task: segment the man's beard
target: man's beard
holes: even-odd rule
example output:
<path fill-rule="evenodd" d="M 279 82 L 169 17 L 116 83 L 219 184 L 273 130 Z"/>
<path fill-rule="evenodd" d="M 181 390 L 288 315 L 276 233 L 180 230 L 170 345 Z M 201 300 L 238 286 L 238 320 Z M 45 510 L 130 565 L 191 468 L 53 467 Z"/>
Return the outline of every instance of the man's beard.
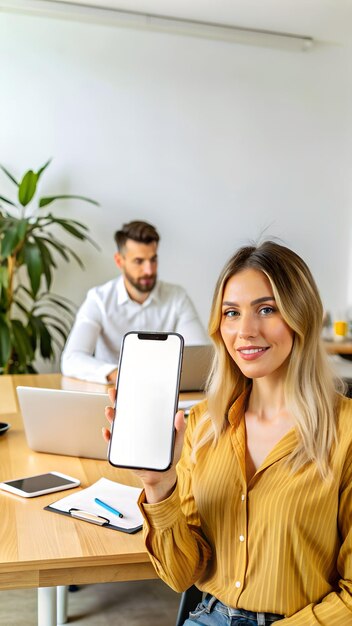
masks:
<path fill-rule="evenodd" d="M 128 281 L 135 289 L 141 293 L 148 293 L 152 291 L 156 283 L 157 278 L 157 274 L 150 276 L 145 276 L 141 277 L 137 280 L 131 277 L 131 276 L 125 269 L 124 273 L 125 277 Z M 147 279 L 146 283 L 140 282 Z"/>

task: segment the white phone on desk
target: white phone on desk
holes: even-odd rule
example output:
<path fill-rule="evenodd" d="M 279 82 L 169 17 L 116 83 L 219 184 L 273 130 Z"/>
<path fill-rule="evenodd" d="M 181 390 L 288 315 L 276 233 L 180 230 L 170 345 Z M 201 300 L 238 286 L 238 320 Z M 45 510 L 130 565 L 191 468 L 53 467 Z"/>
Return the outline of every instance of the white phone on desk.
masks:
<path fill-rule="evenodd" d="M 53 492 L 64 490 L 76 487 L 80 485 L 80 481 L 77 479 L 58 472 L 51 472 L 3 482 L 0 483 L 0 489 L 7 491 L 13 494 L 28 498 L 47 494 Z"/>
<path fill-rule="evenodd" d="M 173 457 L 174 431 L 174 418 L 177 411 L 180 379 L 184 341 L 182 336 L 177 333 L 153 332 L 134 332 L 127 333 L 124 337 L 121 349 L 116 386 L 115 418 L 112 427 L 108 457 L 111 465 L 139 469 L 147 469 L 163 471 L 170 467 Z"/>

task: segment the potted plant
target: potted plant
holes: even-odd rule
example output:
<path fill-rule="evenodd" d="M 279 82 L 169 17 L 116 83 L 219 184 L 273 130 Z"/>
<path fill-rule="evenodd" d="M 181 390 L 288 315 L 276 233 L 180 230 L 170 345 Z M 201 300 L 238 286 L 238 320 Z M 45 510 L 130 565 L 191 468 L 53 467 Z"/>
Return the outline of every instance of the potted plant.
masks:
<path fill-rule="evenodd" d="M 47 360 L 52 360 L 55 356 L 55 349 L 61 349 L 66 339 L 74 317 L 75 307 L 67 298 L 54 294 L 51 290 L 53 272 L 57 267 L 57 260 L 59 256 L 67 262 L 73 259 L 83 268 L 83 264 L 75 251 L 58 237 L 57 233 L 64 232 L 77 239 L 95 244 L 88 235 L 88 228 L 80 222 L 55 216 L 46 208 L 57 200 L 78 199 L 98 205 L 95 201 L 82 196 L 72 195 L 52 195 L 38 198 L 37 203 L 33 205 L 39 180 L 49 164 L 50 160 L 36 172 L 29 169 L 19 181 L 4 167 L 0 165 L 2 171 L 11 181 L 16 188 L 16 201 L 0 195 L 0 374 L 25 373 L 36 372 L 33 363 L 38 355 Z"/>

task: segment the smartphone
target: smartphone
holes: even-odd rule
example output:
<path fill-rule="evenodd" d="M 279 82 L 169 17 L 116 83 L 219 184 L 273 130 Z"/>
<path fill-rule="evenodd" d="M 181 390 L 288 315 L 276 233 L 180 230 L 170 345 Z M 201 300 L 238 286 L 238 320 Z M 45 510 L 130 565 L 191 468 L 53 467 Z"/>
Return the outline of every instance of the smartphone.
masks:
<path fill-rule="evenodd" d="M 121 349 L 116 386 L 115 417 L 112 427 L 108 456 L 110 462 L 113 466 L 164 471 L 170 467 L 173 457 L 174 431 L 174 418 L 178 408 L 179 387 L 184 343 L 183 337 L 179 333 L 153 332 L 138 332 L 132 331 L 124 336 Z"/>
<path fill-rule="evenodd" d="M 77 479 L 58 472 L 51 472 L 22 478 L 14 480 L 6 481 L 0 483 L 0 489 L 1 489 L 26 498 L 38 496 L 53 492 L 64 490 L 76 487 L 80 485 L 80 481 Z"/>

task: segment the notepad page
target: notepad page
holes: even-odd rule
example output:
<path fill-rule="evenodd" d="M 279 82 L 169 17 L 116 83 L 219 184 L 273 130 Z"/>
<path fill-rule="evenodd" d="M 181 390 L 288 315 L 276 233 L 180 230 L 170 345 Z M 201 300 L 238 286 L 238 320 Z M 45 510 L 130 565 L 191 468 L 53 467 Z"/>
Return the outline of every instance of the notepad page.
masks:
<path fill-rule="evenodd" d="M 101 478 L 95 483 L 89 487 L 60 499 L 50 504 L 54 508 L 67 513 L 73 508 L 81 510 L 109 519 L 109 523 L 122 529 L 128 529 L 137 527 L 143 523 L 143 518 L 138 506 L 137 501 L 141 492 L 141 488 L 133 487 L 118 483 L 105 478 Z M 122 518 L 103 508 L 94 502 L 94 498 L 98 498 L 124 514 Z"/>

